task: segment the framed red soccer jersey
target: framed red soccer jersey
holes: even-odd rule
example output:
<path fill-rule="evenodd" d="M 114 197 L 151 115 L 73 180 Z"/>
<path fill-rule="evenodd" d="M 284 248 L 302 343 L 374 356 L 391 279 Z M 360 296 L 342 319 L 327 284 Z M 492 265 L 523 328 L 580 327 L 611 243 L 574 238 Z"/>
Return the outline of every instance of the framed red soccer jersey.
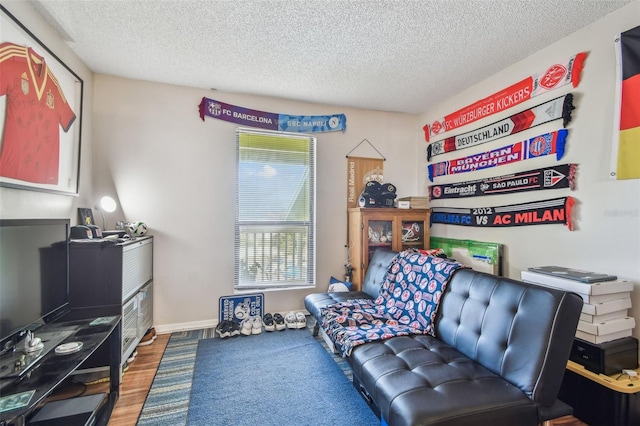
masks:
<path fill-rule="evenodd" d="M 58 183 L 60 146 L 60 126 L 64 132 L 68 131 L 76 118 L 74 111 L 70 107 L 56 78 L 48 67 L 43 57 L 37 54 L 32 48 L 5 42 L 0 45 L 0 96 L 6 96 L 5 121 L 0 154 L 0 176 L 31 182 L 54 185 Z"/>

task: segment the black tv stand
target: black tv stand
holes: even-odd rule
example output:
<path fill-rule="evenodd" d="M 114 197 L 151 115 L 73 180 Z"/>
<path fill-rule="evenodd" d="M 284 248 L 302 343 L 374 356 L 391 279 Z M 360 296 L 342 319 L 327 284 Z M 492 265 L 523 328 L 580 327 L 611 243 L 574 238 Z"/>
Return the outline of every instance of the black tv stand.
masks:
<path fill-rule="evenodd" d="M 113 316 L 84 319 L 47 324 L 36 331 L 37 336 L 66 334 L 68 336 L 54 345 L 58 347 L 73 342 L 82 342 L 81 350 L 69 353 L 57 353 L 53 347 L 30 367 L 17 376 L 0 378 L 0 426 L 11 425 L 24 426 L 41 409 L 46 397 L 59 386 L 101 346 L 107 346 L 110 356 L 110 389 L 105 402 L 96 413 L 96 425 L 106 425 L 118 398 L 121 375 L 121 316 Z"/>

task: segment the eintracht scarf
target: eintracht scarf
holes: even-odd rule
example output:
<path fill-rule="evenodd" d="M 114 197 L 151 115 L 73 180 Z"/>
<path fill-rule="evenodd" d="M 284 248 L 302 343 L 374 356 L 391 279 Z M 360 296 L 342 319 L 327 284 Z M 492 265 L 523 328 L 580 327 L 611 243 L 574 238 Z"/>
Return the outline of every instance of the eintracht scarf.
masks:
<path fill-rule="evenodd" d="M 554 224 L 564 224 L 572 232 L 571 210 L 576 201 L 571 197 L 553 199 L 498 207 L 462 208 L 456 208 L 436 207 L 431 209 L 431 223 L 479 227 L 507 227 L 529 225 Z"/>
<path fill-rule="evenodd" d="M 576 88 L 580 81 L 580 75 L 588 52 L 582 52 L 560 63 L 554 64 L 542 73 L 536 73 L 511 86 L 448 115 L 424 126 L 425 139 L 428 143 L 431 136 L 446 132 L 511 108 L 536 96 L 558 88 L 570 83 Z"/>
<path fill-rule="evenodd" d="M 427 148 L 427 160 L 431 161 L 432 156 L 467 148 L 490 142 L 554 120 L 562 118 L 564 128 L 571 120 L 571 113 L 575 108 L 573 104 L 573 94 L 567 94 L 518 113 L 489 125 L 483 127 L 479 129 L 431 143 Z"/>
<path fill-rule="evenodd" d="M 429 186 L 429 196 L 431 200 L 458 198 L 467 198 L 479 196 L 549 189 L 558 189 L 569 188 L 574 191 L 575 186 L 574 182 L 577 164 L 564 164 L 495 177 L 462 182 Z"/>
<path fill-rule="evenodd" d="M 429 180 L 433 182 L 434 177 L 474 171 L 509 164 L 528 159 L 556 153 L 557 160 L 560 160 L 564 154 L 566 139 L 568 133 L 568 129 L 560 129 L 560 130 L 545 134 L 526 140 L 520 141 L 510 145 L 490 151 L 456 159 L 428 165 Z"/>

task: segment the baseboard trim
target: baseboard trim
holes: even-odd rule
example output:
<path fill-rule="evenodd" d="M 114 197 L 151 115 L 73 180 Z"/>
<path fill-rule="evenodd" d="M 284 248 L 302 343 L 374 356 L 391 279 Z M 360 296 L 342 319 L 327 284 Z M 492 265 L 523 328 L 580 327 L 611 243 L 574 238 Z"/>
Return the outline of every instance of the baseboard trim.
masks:
<path fill-rule="evenodd" d="M 187 331 L 203 329 L 210 328 L 215 328 L 218 323 L 218 319 L 208 320 L 191 322 L 159 325 L 154 325 L 157 334 L 169 334 L 175 332 Z"/>
<path fill-rule="evenodd" d="M 158 325 L 154 325 L 155 330 L 156 328 L 156 333 L 161 334 L 169 334 L 174 332 L 178 332 L 196 330 L 210 328 L 214 328 L 218 325 L 219 321 L 216 319 L 209 319 L 211 320 L 197 321 L 191 322 L 170 324 Z M 294 310 L 294 312 L 303 312 L 307 316 L 311 314 L 305 309 L 300 310 Z M 284 317 L 288 312 L 281 312 L 281 315 Z"/>

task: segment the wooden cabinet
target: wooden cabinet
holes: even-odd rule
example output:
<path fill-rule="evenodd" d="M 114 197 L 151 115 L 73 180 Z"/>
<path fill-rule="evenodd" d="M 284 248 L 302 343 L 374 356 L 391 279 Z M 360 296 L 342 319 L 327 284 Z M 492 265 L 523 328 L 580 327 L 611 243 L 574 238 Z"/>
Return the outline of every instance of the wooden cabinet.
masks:
<path fill-rule="evenodd" d="M 72 241 L 70 247 L 70 271 L 69 294 L 71 308 L 81 317 L 118 314 L 122 316 L 121 339 L 121 354 L 123 364 L 133 352 L 146 331 L 152 326 L 153 310 L 152 298 L 153 288 L 153 236 L 143 236 L 131 241 L 120 243 L 86 240 Z M 103 360 L 96 360 L 97 364 L 105 365 Z"/>
<path fill-rule="evenodd" d="M 371 256 L 375 250 L 382 247 L 397 251 L 401 251 L 409 248 L 424 249 L 429 247 L 429 222 L 430 209 L 367 208 L 348 208 L 348 240 L 350 261 L 353 267 L 353 277 L 354 289 L 360 290 Z"/>

